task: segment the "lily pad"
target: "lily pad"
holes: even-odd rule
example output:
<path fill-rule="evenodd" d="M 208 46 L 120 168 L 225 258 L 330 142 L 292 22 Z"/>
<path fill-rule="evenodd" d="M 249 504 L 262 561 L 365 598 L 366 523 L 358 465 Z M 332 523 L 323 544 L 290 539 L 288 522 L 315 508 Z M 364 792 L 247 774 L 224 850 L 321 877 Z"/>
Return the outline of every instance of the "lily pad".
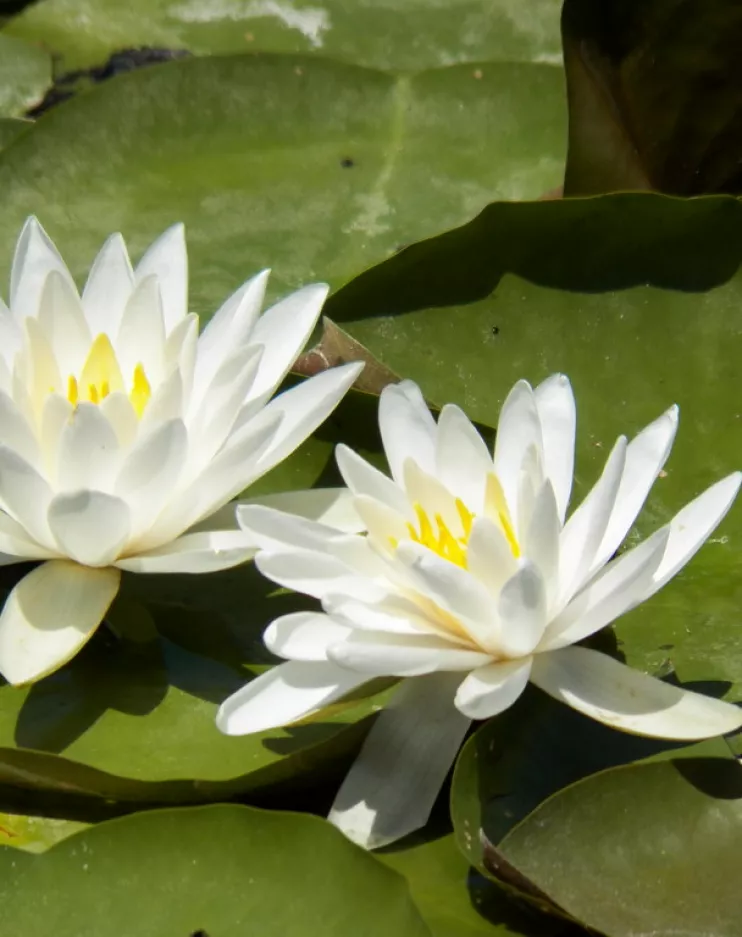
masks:
<path fill-rule="evenodd" d="M 44 0 L 17 17 L 8 28 L 13 34 L 42 43 L 62 56 L 65 68 L 77 68 L 101 62 L 113 51 L 138 46 L 184 47 L 197 54 L 220 54 L 250 51 L 308 52 L 378 68 L 417 69 L 442 66 L 464 61 L 496 60 L 560 62 L 559 0 L 532 0 L 527 7 L 512 0 L 460 0 L 432 4 L 426 0 L 405 0 L 381 4 L 366 0 L 325 0 L 321 3 L 299 0 L 133 0 L 125 6 L 112 0 Z"/>
<path fill-rule="evenodd" d="M 24 217 L 36 212 L 78 275 L 85 273 L 97 248 L 111 230 L 122 230 L 136 254 L 172 221 L 186 221 L 192 265 L 192 306 L 210 315 L 227 294 L 261 267 L 273 266 L 272 290 L 278 293 L 319 278 L 338 285 L 411 241 L 466 220 L 494 197 L 535 197 L 561 180 L 564 153 L 563 108 L 560 70 L 547 65 L 500 63 L 475 68 L 459 66 L 402 77 L 306 57 L 260 55 L 175 61 L 120 76 L 46 113 L 31 130 L 0 154 L 0 186 L 5 201 L 0 236 L 0 275 L 9 269 L 14 241 Z"/>
<path fill-rule="evenodd" d="M 21 133 L 33 126 L 31 121 L 18 118 L 13 118 L 9 117 L 5 118 L 0 117 L 0 149 L 6 146 Z"/>
<path fill-rule="evenodd" d="M 742 873 L 738 859 L 742 830 L 742 768 L 735 762 L 710 757 L 622 767 L 599 773 L 559 792 L 534 811 L 502 841 L 501 850 L 505 857 L 573 916 L 610 937 L 630 937 L 637 934 L 712 934 L 716 937 L 736 937 L 742 926 L 742 910 L 739 899 Z"/>
<path fill-rule="evenodd" d="M 54 818 L 5 813 L 0 813 L 0 847 L 10 847 L 32 853 L 41 853 L 70 836 L 87 828 L 88 824 L 77 821 Z"/>
<path fill-rule="evenodd" d="M 415 908 L 403 879 L 349 842 L 331 826 L 318 818 L 253 810 L 245 807 L 220 805 L 205 808 L 142 813 L 95 826 L 73 836 L 39 856 L 27 856 L 8 848 L 0 848 L 1 896 L 6 931 L 30 937 L 120 937 L 123 933 L 154 937 L 165 934 L 241 937 L 250 932 L 298 937 L 375 937 L 381 933 L 394 937 L 429 937 L 430 932 Z"/>
<path fill-rule="evenodd" d="M 426 395 L 438 403 L 458 402 L 471 417 L 493 425 L 508 389 L 521 377 L 536 383 L 557 370 L 570 375 L 579 409 L 575 503 L 596 480 L 611 444 L 621 432 L 632 436 L 674 403 L 680 404 L 680 426 L 674 449 L 627 541 L 631 543 L 662 525 L 704 488 L 741 466 L 742 420 L 738 406 L 738 363 L 742 354 L 742 208 L 736 200 L 720 197 L 685 202 L 648 193 L 530 204 L 494 204 L 468 225 L 415 246 L 361 276 L 329 300 L 327 312 L 388 367 L 418 381 Z M 739 653 L 742 595 L 742 505 L 737 505 L 687 568 L 651 600 L 617 621 L 616 632 L 630 664 L 652 672 L 676 669 L 680 680 L 715 681 L 712 692 L 742 699 L 742 657 Z"/>
<path fill-rule="evenodd" d="M 20 115 L 40 101 L 52 82 L 52 69 L 50 56 L 43 50 L 31 43 L 0 33 L 0 117 L 10 117 Z"/>

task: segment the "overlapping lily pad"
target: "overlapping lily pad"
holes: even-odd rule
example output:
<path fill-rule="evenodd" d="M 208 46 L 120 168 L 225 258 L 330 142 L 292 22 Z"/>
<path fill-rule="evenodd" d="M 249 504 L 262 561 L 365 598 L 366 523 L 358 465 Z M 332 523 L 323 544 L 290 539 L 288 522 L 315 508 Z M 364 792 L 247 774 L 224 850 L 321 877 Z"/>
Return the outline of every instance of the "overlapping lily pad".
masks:
<path fill-rule="evenodd" d="M 559 0 L 533 0 L 527 5 L 509 0 L 465 0 L 431 3 L 427 0 L 403 0 L 382 4 L 368 0 L 167 0 L 139 0 L 123 5 L 112 0 L 45 0 L 16 18 L 8 28 L 12 33 L 44 44 L 63 57 L 64 67 L 73 68 L 99 63 L 116 50 L 144 45 L 185 48 L 197 54 L 219 54 L 252 51 L 307 52 L 379 68 L 414 69 L 443 66 L 463 61 L 495 60 L 560 62 Z"/>
<path fill-rule="evenodd" d="M 430 931 L 414 906 L 403 879 L 345 840 L 341 834 L 319 819 L 222 805 L 205 808 L 144 813 L 102 824 L 73 836 L 39 856 L 29 856 L 7 847 L 0 848 L 2 914 L 6 932 L 31 937 L 106 937 L 210 934 L 222 937 L 243 937 L 247 933 L 284 935 L 288 937 L 377 937 L 429 937 Z"/>
<path fill-rule="evenodd" d="M 192 306 L 209 315 L 230 291 L 261 267 L 272 265 L 274 293 L 320 278 L 338 285 L 410 242 L 468 219 L 494 197 L 535 197 L 561 181 L 565 136 L 561 73 L 547 65 L 491 64 L 478 69 L 461 66 L 402 77 L 311 58 L 262 55 L 176 61 L 123 75 L 51 111 L 0 155 L 0 184 L 5 198 L 0 236 L 0 270 L 8 270 L 14 241 L 25 215 L 35 212 L 80 275 L 87 269 L 96 249 L 111 230 L 122 230 L 138 252 L 172 221 L 186 221 L 192 260 Z"/>
<path fill-rule="evenodd" d="M 41 100 L 52 82 L 51 58 L 47 53 L 35 45 L 11 36 L 0 35 L 0 117 L 18 116 Z"/>

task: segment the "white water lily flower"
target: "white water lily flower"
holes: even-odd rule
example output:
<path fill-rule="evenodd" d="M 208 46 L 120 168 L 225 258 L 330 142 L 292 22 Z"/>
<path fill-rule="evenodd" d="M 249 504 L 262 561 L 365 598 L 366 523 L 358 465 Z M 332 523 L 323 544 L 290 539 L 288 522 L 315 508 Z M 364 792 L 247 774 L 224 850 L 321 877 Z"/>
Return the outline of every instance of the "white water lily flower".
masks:
<path fill-rule="evenodd" d="M 597 483 L 565 523 L 573 476 L 575 404 L 568 378 L 556 374 L 535 389 L 518 381 L 502 407 L 493 456 L 459 407 L 445 406 L 436 425 L 417 386 L 407 381 L 383 390 L 378 418 L 391 480 L 343 445 L 337 448 L 337 462 L 367 531 L 367 537 L 344 534 L 327 526 L 261 506 L 238 507 L 238 519 L 264 551 L 255 559 L 262 573 L 279 584 L 321 599 L 324 613 L 302 612 L 274 620 L 265 633 L 266 646 L 289 661 L 258 677 L 222 704 L 217 725 L 230 735 L 256 732 L 302 719 L 376 676 L 407 677 L 375 724 L 336 799 L 329 819 L 366 848 L 386 844 L 423 825 L 471 721 L 495 716 L 515 702 L 529 680 L 555 698 L 604 723 L 632 733 L 674 739 L 696 739 L 729 732 L 742 725 L 742 709 L 690 692 L 632 670 L 604 654 L 575 645 L 657 591 L 691 558 L 731 506 L 742 477 L 738 472 L 714 485 L 646 541 L 611 560 L 632 525 L 670 451 L 677 425 L 677 409 L 673 407 L 629 442 L 619 438 Z"/>
<path fill-rule="evenodd" d="M 223 305 L 198 338 L 198 317 L 187 312 L 187 255 L 182 225 L 172 227 L 151 246 L 133 271 L 121 235 L 110 236 L 96 259 L 80 298 L 68 269 L 38 222 L 31 218 L 22 230 L 12 266 L 9 309 L 0 302 L 0 565 L 29 560 L 45 560 L 13 589 L 0 616 L 0 672 L 12 683 L 31 682 L 55 670 L 72 657 L 97 628 L 119 588 L 121 571 L 198 573 L 228 568 L 254 555 L 243 532 L 209 519 L 233 497 L 291 453 L 330 413 L 353 382 L 360 366 L 350 365 L 325 372 L 270 400 L 316 323 L 328 288 L 319 283 L 297 291 L 259 316 L 268 271 L 250 280 Z"/>

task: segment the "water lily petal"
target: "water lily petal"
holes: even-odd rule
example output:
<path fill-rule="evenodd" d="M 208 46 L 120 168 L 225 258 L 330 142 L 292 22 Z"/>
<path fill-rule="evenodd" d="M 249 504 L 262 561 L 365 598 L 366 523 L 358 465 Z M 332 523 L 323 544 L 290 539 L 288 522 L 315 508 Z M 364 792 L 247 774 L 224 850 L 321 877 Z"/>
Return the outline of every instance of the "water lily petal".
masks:
<path fill-rule="evenodd" d="M 170 227 L 148 248 L 135 270 L 135 286 L 152 274 L 157 277 L 161 295 L 165 332 L 169 333 L 188 312 L 188 264 L 183 224 L 178 223 Z"/>
<path fill-rule="evenodd" d="M 477 578 L 480 583 L 485 586 L 493 598 L 498 597 L 503 585 L 517 570 L 518 563 L 505 536 L 499 527 L 486 517 L 478 517 L 474 520 L 467 547 L 466 558 L 468 572 Z"/>
<path fill-rule="evenodd" d="M 107 489 L 112 482 L 121 460 L 121 452 L 116 432 L 104 413 L 98 405 L 91 403 L 81 403 L 72 410 L 61 432 L 58 444 L 56 464 L 56 488 L 60 491 L 78 490 L 82 488 L 95 487 L 101 490 Z"/>
<path fill-rule="evenodd" d="M 54 547 L 47 520 L 47 511 L 52 495 L 51 488 L 33 466 L 8 447 L 0 444 L 0 495 L 4 509 L 27 531 L 31 538 L 46 547 Z"/>
<path fill-rule="evenodd" d="M 91 569 L 66 560 L 54 560 L 45 563 L 28 574 L 16 585 L 7 600 L 0 616 L 0 671 L 11 684 L 22 684 L 37 680 L 55 671 L 74 656 L 93 634 L 119 589 L 120 573 L 112 568 Z"/>
<path fill-rule="evenodd" d="M 212 531 L 210 532 L 188 533 L 156 549 L 117 559 L 114 565 L 123 570 L 147 574 L 173 573 L 190 574 L 212 572 L 228 569 L 247 561 L 254 556 L 255 550 L 246 541 L 245 535 L 239 531 Z"/>
<path fill-rule="evenodd" d="M 547 479 L 543 484 L 535 499 L 528 528 L 523 539 L 523 553 L 539 570 L 543 579 L 546 591 L 547 611 L 551 611 L 557 599 L 559 575 L 559 559 L 561 524 L 559 516 L 559 508 L 551 481 Z"/>
<path fill-rule="evenodd" d="M 409 459 L 414 460 L 417 465 L 430 474 L 435 474 L 435 450 L 436 424 L 418 387 L 411 381 L 406 380 L 394 385 L 389 385 L 382 390 L 379 401 L 379 427 L 385 453 L 392 476 L 399 486 L 404 484 L 404 464 Z"/>
<path fill-rule="evenodd" d="M 391 508 L 385 503 L 364 495 L 360 495 L 355 498 L 356 512 L 362 520 L 369 539 L 381 553 L 391 553 L 399 542 L 409 538 L 410 534 L 409 524 L 404 517 Z"/>
<path fill-rule="evenodd" d="M 493 460 L 482 437 L 461 409 L 453 404 L 443 406 L 438 420 L 436 442 L 436 458 L 437 474 L 443 484 L 473 512 L 478 513 L 482 511 L 487 474 L 493 471 Z"/>
<path fill-rule="evenodd" d="M 470 719 L 488 719 L 506 710 L 520 697 L 528 682 L 531 671 L 532 661 L 530 657 L 518 660 L 490 663 L 471 672 L 461 684 L 455 698 L 455 706 Z"/>
<path fill-rule="evenodd" d="M 368 676 L 347 670 L 329 662 L 288 661 L 260 675 L 225 700 L 217 712 L 216 723 L 219 730 L 228 735 L 241 735 L 259 732 L 293 723 L 321 709 L 350 692 L 369 680 Z"/>
<path fill-rule="evenodd" d="M 425 617 L 421 607 L 406 597 L 392 593 L 381 598 L 375 602 L 361 602 L 339 593 L 328 593 L 323 596 L 322 602 L 323 610 L 347 627 L 368 631 L 387 632 L 414 635 L 426 635 L 432 632 L 446 638 L 451 643 L 470 648 L 470 643 L 436 628 L 435 622 Z"/>
<path fill-rule="evenodd" d="M 345 488 L 318 488 L 314 489 L 290 491 L 249 497 L 243 503 L 247 505 L 254 504 L 265 506 L 287 513 L 298 515 L 345 533 L 356 533 L 364 530 L 364 525 L 355 508 L 353 493 Z"/>
<path fill-rule="evenodd" d="M 412 635 L 408 633 L 381 632 L 354 630 L 342 640 L 328 647 L 327 657 L 341 666 L 373 676 L 411 677 L 441 671 L 468 671 L 486 664 L 492 659 L 488 654 L 459 646 L 435 635 Z"/>
<path fill-rule="evenodd" d="M 14 316 L 19 319 L 37 315 L 42 291 L 47 277 L 52 271 L 56 271 L 74 287 L 74 282 L 65 264 L 51 240 L 35 217 L 30 217 L 24 225 L 17 243 L 10 276 L 10 307 Z"/>
<path fill-rule="evenodd" d="M 38 313 L 38 321 L 50 344 L 62 375 L 75 375 L 80 371 L 88 354 L 93 337 L 89 328 L 77 290 L 62 274 L 55 270 L 49 274 L 42 289 Z M 55 388 L 62 392 L 66 392 L 66 387 Z"/>
<path fill-rule="evenodd" d="M 257 321 L 250 337 L 250 343 L 263 345 L 265 349 L 255 381 L 248 396 L 248 400 L 264 400 L 274 392 L 305 345 L 319 318 L 323 304 L 329 291 L 329 285 L 322 283 L 316 283 L 297 290 L 264 312 Z"/>
<path fill-rule="evenodd" d="M 534 397 L 542 431 L 544 468 L 547 478 L 551 481 L 556 499 L 559 518 L 563 525 L 572 489 L 573 477 L 576 424 L 576 405 L 571 385 L 565 374 L 555 374 L 548 378 L 534 389 Z"/>
<path fill-rule="evenodd" d="M 273 621 L 264 632 L 263 639 L 267 648 L 275 654 L 286 659 L 305 661 L 328 661 L 327 650 L 329 646 L 344 639 L 351 633 L 351 629 L 322 613 L 306 611 L 287 615 Z"/>
<path fill-rule="evenodd" d="M 287 549 L 327 552 L 328 542 L 337 536 L 341 536 L 337 530 L 303 517 L 259 505 L 239 504 L 236 509 L 238 524 L 257 549 L 272 551 L 279 551 Z"/>
<path fill-rule="evenodd" d="M 497 430 L 494 455 L 494 470 L 502 486 L 510 513 L 517 529 L 518 523 L 517 512 L 521 470 L 524 458 L 530 446 L 534 446 L 540 456 L 543 451 L 543 442 L 541 424 L 532 388 L 526 381 L 520 380 L 514 386 L 508 395 L 501 409 Z"/>
<path fill-rule="evenodd" d="M 156 387 L 164 377 L 165 329 L 163 303 L 159 279 L 152 274 L 137 281 L 126 303 L 115 341 L 115 348 L 121 370 L 126 382 L 131 383 L 135 369 L 140 364 L 151 387 Z"/>
<path fill-rule="evenodd" d="M 0 390 L 0 438 L 7 447 L 15 451 L 19 456 L 36 468 L 41 468 L 41 452 L 36 435 L 28 421 L 13 399 L 6 393 Z"/>
<path fill-rule="evenodd" d="M 403 517 L 412 518 L 409 502 L 402 488 L 386 475 L 381 472 L 344 444 L 339 444 L 335 451 L 337 465 L 345 483 L 353 494 L 366 496 L 385 505 Z"/>
<path fill-rule="evenodd" d="M 130 527 L 130 513 L 126 504 L 120 499 L 99 491 L 83 490 L 66 494 L 56 495 L 49 504 L 48 521 L 52 534 L 61 552 L 79 563 L 89 566 L 106 566 L 114 560 L 128 539 Z"/>
<path fill-rule="evenodd" d="M 117 333 L 120 321 L 133 284 L 134 276 L 125 243 L 121 235 L 116 232 L 107 239 L 92 265 L 82 296 L 82 306 L 92 337 L 105 332 L 112 340 Z"/>
<path fill-rule="evenodd" d="M 386 594 L 385 590 L 375 584 L 373 580 L 358 574 L 339 558 L 315 551 L 287 549 L 279 552 L 262 552 L 257 555 L 255 562 L 261 573 L 279 585 L 320 599 L 327 593 L 342 593 L 361 600 L 369 599 L 373 600 Z"/>
<path fill-rule="evenodd" d="M 516 658 L 530 654 L 536 647 L 543 636 L 547 621 L 546 614 L 547 609 L 546 590 L 544 580 L 538 568 L 529 561 L 524 561 L 512 578 L 505 583 L 500 595 L 497 609 L 500 623 L 500 631 L 497 641 L 498 648 L 501 654 L 509 658 Z"/>
<path fill-rule="evenodd" d="M 616 551 L 631 528 L 671 451 L 678 425 L 678 407 L 674 406 L 640 432 L 627 446 L 625 464 L 617 495 L 605 533 L 591 567 L 592 572 L 601 567 Z"/>
<path fill-rule="evenodd" d="M 440 673 L 405 681 L 376 721 L 337 795 L 328 819 L 358 845 L 368 849 L 384 846 L 424 826 L 471 722 L 452 705 L 452 697 L 461 675 Z"/>
<path fill-rule="evenodd" d="M 549 625 L 539 647 L 539 651 L 548 651 L 573 644 L 588 637 L 623 614 L 643 599 L 665 552 L 670 532 L 669 526 L 662 529 L 634 548 L 618 557 L 604 568 L 601 573 L 573 598 L 566 607 Z"/>
<path fill-rule="evenodd" d="M 742 727 L 742 709 L 725 702 L 683 689 L 632 669 L 599 652 L 583 647 L 575 646 L 535 656 L 531 681 L 549 694 L 580 712 L 605 724 L 637 735 L 682 740 L 696 740 L 732 732 Z"/>

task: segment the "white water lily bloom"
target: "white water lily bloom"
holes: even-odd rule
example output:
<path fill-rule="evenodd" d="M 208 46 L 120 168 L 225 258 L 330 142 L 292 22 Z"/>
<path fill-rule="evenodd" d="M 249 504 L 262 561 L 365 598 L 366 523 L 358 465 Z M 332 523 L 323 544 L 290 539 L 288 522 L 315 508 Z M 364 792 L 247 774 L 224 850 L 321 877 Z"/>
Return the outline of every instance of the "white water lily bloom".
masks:
<path fill-rule="evenodd" d="M 213 517 L 229 500 L 291 453 L 330 413 L 353 382 L 360 366 L 350 365 L 325 372 L 270 400 L 314 327 L 328 288 L 320 283 L 299 290 L 260 315 L 268 271 L 259 274 L 229 298 L 198 337 L 198 319 L 187 308 L 187 259 L 182 225 L 173 226 L 151 246 L 133 271 L 121 235 L 109 237 L 94 263 L 81 298 L 62 259 L 37 221 L 31 218 L 22 230 L 12 267 L 9 308 L 0 302 L 0 564 L 39 559 L 45 561 L 16 585 L 0 614 L 0 671 L 12 684 L 33 681 L 55 670 L 73 656 L 97 628 L 118 590 L 121 571 L 198 573 L 228 568 L 254 555 L 243 532 Z"/>
<path fill-rule="evenodd" d="M 348 535 L 324 525 L 261 506 L 238 507 L 238 519 L 263 550 L 255 560 L 263 574 L 279 584 L 320 598 L 324 612 L 302 612 L 274 620 L 265 633 L 266 646 L 289 661 L 258 677 L 222 704 L 217 725 L 230 735 L 256 732 L 303 718 L 376 676 L 407 677 L 374 725 L 335 802 L 329 819 L 366 848 L 385 844 L 423 825 L 471 720 L 492 717 L 512 705 L 530 681 L 555 698 L 608 725 L 637 734 L 675 739 L 696 739 L 728 732 L 742 726 L 742 709 L 673 686 L 633 670 L 597 651 L 575 645 L 657 591 L 691 558 L 731 506 L 742 477 L 738 472 L 714 485 L 646 541 L 613 559 L 669 454 L 677 427 L 677 408 L 669 410 L 629 442 L 619 438 L 596 485 L 565 522 L 572 484 L 576 408 L 568 378 L 556 374 L 534 390 L 524 380 L 517 383 L 502 407 L 493 456 L 459 407 L 445 406 L 436 425 L 418 388 L 408 380 L 383 390 L 378 417 L 391 479 L 344 446 L 337 447 L 337 461 L 368 536 Z"/>

